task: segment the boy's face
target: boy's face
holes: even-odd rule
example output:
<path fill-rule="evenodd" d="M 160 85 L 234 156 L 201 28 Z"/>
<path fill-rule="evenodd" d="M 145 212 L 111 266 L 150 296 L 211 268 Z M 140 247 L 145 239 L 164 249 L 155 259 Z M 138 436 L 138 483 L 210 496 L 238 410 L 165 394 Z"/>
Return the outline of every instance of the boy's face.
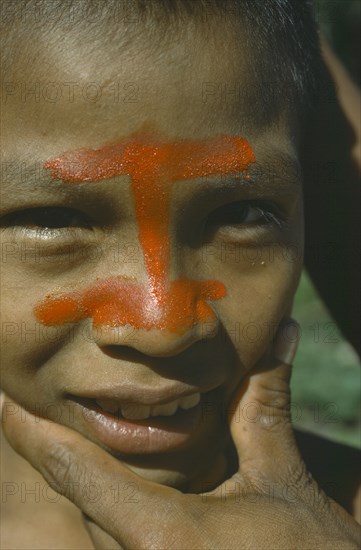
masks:
<path fill-rule="evenodd" d="M 2 390 L 22 405 L 73 428 L 117 456 L 146 478 L 178 487 L 215 465 L 225 453 L 228 437 L 225 411 L 233 392 L 246 373 L 266 351 L 280 321 L 289 312 L 302 266 L 302 203 L 295 141 L 286 113 L 261 129 L 252 123 L 252 103 L 263 100 L 253 90 L 245 61 L 250 52 L 234 53 L 236 43 L 217 36 L 219 47 L 211 46 L 209 40 L 193 33 L 159 53 L 137 43 L 124 49 L 124 54 L 111 55 L 105 46 L 96 51 L 62 41 L 61 47 L 45 45 L 32 64 L 19 62 L 9 80 L 2 124 L 3 142 L 2 221 Z M 115 177 L 72 183 L 52 179 L 49 168 L 66 152 L 76 152 L 83 177 L 88 168 L 78 149 L 101 150 L 109 175 L 112 166 L 106 153 L 108 144 L 117 143 L 119 152 L 130 144 L 141 149 L 145 141 L 170 156 L 170 163 L 162 157 L 157 170 L 120 170 Z M 214 145 L 214 156 L 221 155 L 227 135 L 236 142 L 242 136 L 250 145 L 257 161 L 236 177 L 224 155 L 224 173 L 182 178 L 174 182 L 166 175 L 179 160 L 178 151 L 185 144 L 191 171 L 198 146 Z M 160 420 L 145 419 L 129 425 L 122 421 L 102 430 L 103 416 L 92 416 L 96 398 L 139 403 L 165 403 L 198 391 L 202 392 L 201 404 L 189 410 L 183 423 L 178 413 Z M 60 296 L 60 304 L 75 300 L 77 308 L 86 295 L 96 304 L 71 319 L 46 320 L 41 313 L 43 305 Z M 201 304 L 209 313 L 199 312 L 200 292 L 195 281 L 212 281 L 219 292 Z M 240 411 L 252 420 L 258 411 Z M 108 311 L 109 300 L 118 311 Z"/>

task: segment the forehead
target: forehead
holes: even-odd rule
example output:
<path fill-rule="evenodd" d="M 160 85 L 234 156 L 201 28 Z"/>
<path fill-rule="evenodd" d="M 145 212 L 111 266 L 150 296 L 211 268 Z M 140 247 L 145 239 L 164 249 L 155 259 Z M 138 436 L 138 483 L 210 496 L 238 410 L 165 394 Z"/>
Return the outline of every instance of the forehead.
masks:
<path fill-rule="evenodd" d="M 104 144 L 133 134 L 141 129 L 155 130 L 171 139 L 188 138 L 204 139 L 217 134 L 236 134 L 251 138 L 272 134 L 274 140 L 285 144 L 293 140 L 286 115 L 265 124 L 258 115 L 262 104 L 262 93 L 250 69 L 253 62 L 251 48 L 242 45 L 242 36 L 235 37 L 232 29 L 218 28 L 214 25 L 207 30 L 190 27 L 160 43 L 140 36 L 133 40 L 127 40 L 119 33 L 119 40 L 100 40 L 94 45 L 82 35 L 77 39 L 66 41 L 60 35 L 48 42 L 44 36 L 36 36 L 31 46 L 35 53 L 31 63 L 19 60 L 8 83 L 4 113 L 3 126 L 13 158 L 25 150 L 33 157 L 44 160 L 67 150 L 82 147 L 98 147 Z"/>

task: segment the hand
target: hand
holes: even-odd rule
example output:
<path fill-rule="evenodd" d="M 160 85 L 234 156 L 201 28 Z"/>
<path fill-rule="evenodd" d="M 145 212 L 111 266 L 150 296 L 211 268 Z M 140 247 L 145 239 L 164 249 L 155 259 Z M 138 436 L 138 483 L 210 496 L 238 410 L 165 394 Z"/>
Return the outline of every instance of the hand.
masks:
<path fill-rule="evenodd" d="M 359 526 L 347 512 L 322 492 L 307 470 L 295 443 L 289 411 L 290 397 L 289 383 L 292 363 L 297 345 L 297 325 L 292 321 L 289 326 L 282 325 L 270 353 L 249 374 L 235 394 L 229 414 L 230 429 L 239 457 L 239 471 L 212 491 L 199 494 L 184 494 L 177 490 L 145 480 L 96 445 L 71 429 L 44 419 L 36 419 L 23 410 L 29 420 L 25 423 L 21 414 L 6 415 L 6 405 L 2 414 L 5 434 L 14 449 L 27 459 L 57 491 L 71 499 L 82 511 L 87 528 L 97 549 L 217 549 L 326 549 L 338 548 L 343 550 L 359 548 Z M 117 502 L 114 491 L 115 485 L 124 487 L 126 483 L 135 488 L 134 498 L 127 502 Z M 91 498 L 82 490 L 83 486 L 101 488 L 102 498 Z"/>

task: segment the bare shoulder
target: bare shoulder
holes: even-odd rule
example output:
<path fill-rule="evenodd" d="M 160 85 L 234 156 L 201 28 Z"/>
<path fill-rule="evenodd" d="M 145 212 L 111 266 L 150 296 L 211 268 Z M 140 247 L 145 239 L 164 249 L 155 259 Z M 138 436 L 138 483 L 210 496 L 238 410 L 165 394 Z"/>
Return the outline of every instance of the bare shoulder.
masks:
<path fill-rule="evenodd" d="M 332 498 L 336 501 L 351 514 L 361 524 L 361 487 L 360 464 L 361 453 L 358 449 L 323 438 L 321 436 L 298 430 L 294 430 L 301 453 L 308 468 L 322 489 Z"/>
<path fill-rule="evenodd" d="M 0 536 L 2 548 L 9 550 L 46 549 L 93 550 L 94 547 L 82 523 L 80 511 L 65 498 L 59 495 L 48 486 L 40 474 L 36 471 L 10 447 L 1 430 L 1 486 L 2 490 L 1 507 L 1 527 Z"/>

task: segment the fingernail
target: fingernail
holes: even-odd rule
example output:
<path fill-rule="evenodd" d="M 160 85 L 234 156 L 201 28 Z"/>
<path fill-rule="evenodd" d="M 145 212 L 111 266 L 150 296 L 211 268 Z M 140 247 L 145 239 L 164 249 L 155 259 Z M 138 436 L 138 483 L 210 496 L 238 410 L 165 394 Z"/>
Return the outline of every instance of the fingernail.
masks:
<path fill-rule="evenodd" d="M 292 365 L 297 349 L 301 331 L 300 332 L 300 327 L 294 319 L 289 319 L 281 323 L 278 330 L 273 351 L 273 356 L 278 360 L 285 364 Z"/>
<path fill-rule="evenodd" d="M 5 399 L 3 398 L 5 397 L 3 392 L 0 389 L 0 420 L 2 417 L 2 412 Z"/>

